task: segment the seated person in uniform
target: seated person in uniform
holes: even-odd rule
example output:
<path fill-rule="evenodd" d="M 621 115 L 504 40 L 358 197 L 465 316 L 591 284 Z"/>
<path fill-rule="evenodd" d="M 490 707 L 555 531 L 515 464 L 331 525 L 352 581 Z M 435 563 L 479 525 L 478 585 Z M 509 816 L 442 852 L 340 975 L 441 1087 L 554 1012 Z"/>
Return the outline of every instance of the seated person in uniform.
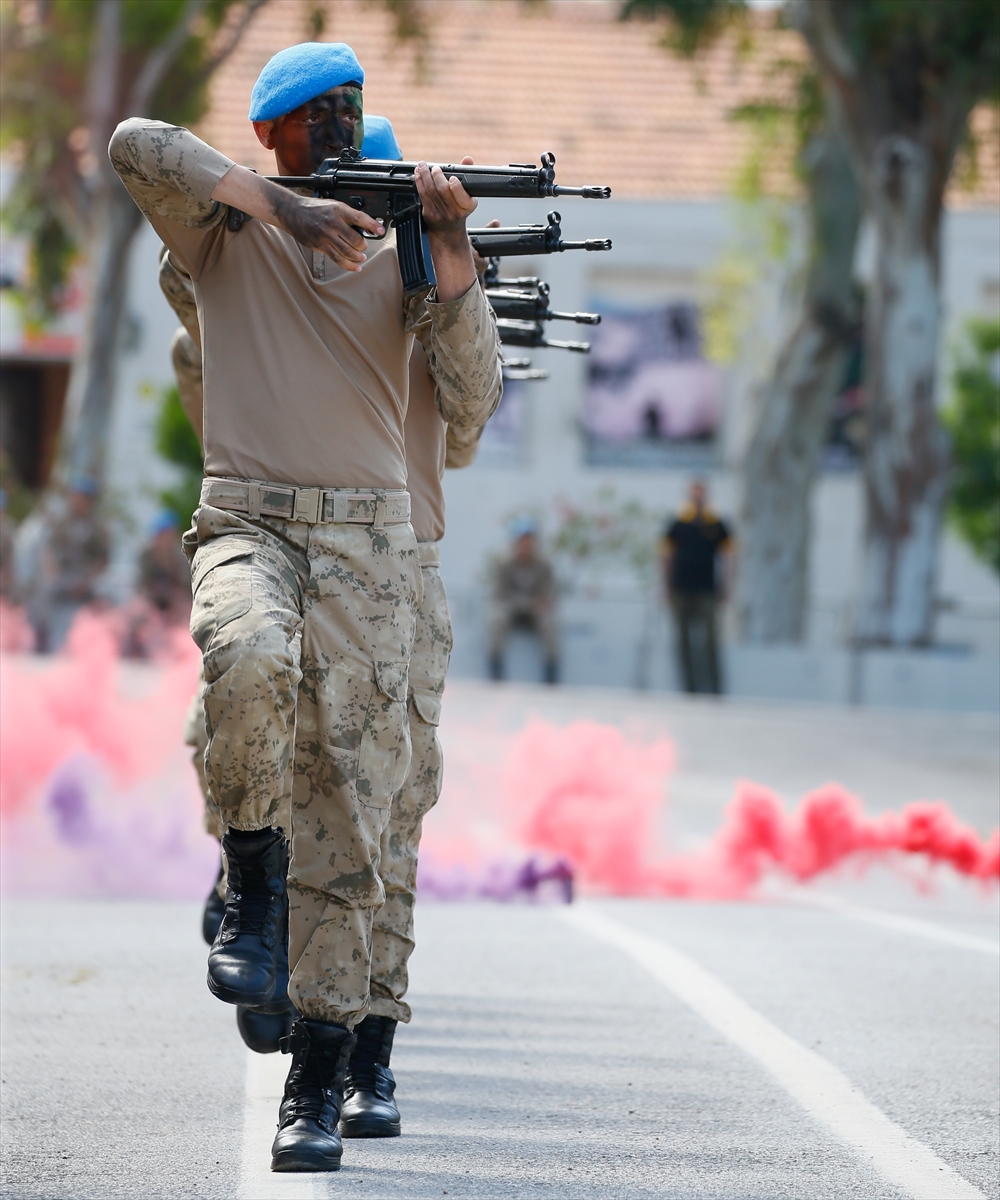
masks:
<path fill-rule="evenodd" d="M 530 517 L 518 519 L 511 527 L 512 549 L 508 557 L 498 564 L 494 576 L 489 641 L 489 665 L 491 678 L 498 681 L 504 677 L 504 651 L 510 632 L 514 629 L 527 630 L 537 635 L 541 642 L 544 656 L 544 682 L 551 684 L 558 682 L 558 637 L 555 616 L 556 585 L 552 565 L 539 553 L 537 525 Z"/>

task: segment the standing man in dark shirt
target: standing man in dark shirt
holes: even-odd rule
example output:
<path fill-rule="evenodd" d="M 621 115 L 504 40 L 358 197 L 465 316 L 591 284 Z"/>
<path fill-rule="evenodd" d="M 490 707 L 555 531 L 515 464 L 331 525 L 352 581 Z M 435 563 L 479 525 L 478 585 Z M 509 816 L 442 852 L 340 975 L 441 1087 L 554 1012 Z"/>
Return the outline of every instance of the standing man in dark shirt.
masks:
<path fill-rule="evenodd" d="M 674 614 L 677 652 L 686 692 L 720 694 L 722 690 L 719 660 L 717 606 L 727 598 L 733 540 L 727 525 L 706 506 L 706 485 L 697 479 L 689 488 L 689 502 L 666 528 L 663 544 L 664 579 L 667 597 Z"/>

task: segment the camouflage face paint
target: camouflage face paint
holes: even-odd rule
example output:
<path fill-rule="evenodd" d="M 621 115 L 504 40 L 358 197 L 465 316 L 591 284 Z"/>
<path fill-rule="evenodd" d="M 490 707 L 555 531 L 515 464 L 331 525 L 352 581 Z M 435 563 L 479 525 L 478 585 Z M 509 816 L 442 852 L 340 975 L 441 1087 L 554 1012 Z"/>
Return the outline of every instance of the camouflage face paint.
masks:
<path fill-rule="evenodd" d="M 344 85 L 315 98 L 274 122 L 275 149 L 287 169 L 296 174 L 308 174 L 318 169 L 325 159 L 337 157 L 347 147 L 361 148 L 364 135 L 362 90 L 358 86 Z"/>
<path fill-rule="evenodd" d="M 363 97 L 361 89 L 347 85 L 336 89 L 307 103 L 304 107 L 307 114 L 306 123 L 312 169 L 316 170 L 325 158 L 336 157 L 348 146 L 360 149 L 364 136 L 363 113 Z"/>

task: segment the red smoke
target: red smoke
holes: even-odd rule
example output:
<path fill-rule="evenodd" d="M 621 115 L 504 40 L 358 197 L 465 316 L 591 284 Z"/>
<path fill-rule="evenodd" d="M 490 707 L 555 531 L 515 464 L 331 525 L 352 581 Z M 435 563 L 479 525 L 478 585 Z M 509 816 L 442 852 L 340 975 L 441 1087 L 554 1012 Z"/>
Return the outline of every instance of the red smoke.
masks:
<path fill-rule="evenodd" d="M 509 803 L 521 812 L 518 831 L 525 846 L 568 859 L 584 888 L 614 895 L 663 895 L 721 899 L 744 897 L 770 872 L 805 882 L 855 856 L 869 861 L 899 854 L 919 854 L 928 862 L 948 864 L 961 874 L 983 880 L 1000 880 L 1000 830 L 984 842 L 942 803 L 917 803 L 877 816 L 866 816 L 859 800 L 837 784 L 828 784 L 805 796 L 797 812 L 787 813 L 776 794 L 758 785 L 741 780 L 720 828 L 702 851 L 670 858 L 656 852 L 654 825 L 673 758 L 668 742 L 645 747 L 632 745 L 613 727 L 581 721 L 561 729 L 537 720 L 519 735 L 511 750 L 503 783 Z"/>
<path fill-rule="evenodd" d="M 670 741 L 639 744 L 611 725 L 582 720 L 562 728 L 534 719 L 524 728 L 523 695 L 460 683 L 449 689 L 442 728 L 447 760 L 445 795 L 425 821 L 421 882 L 425 895 L 495 897 L 569 893 L 568 865 L 582 890 L 619 895 L 737 898 L 748 895 L 767 874 L 805 881 L 850 859 L 865 861 L 905 855 L 948 865 L 965 876 L 987 881 L 1000 878 L 1000 833 L 983 842 L 942 804 L 912 804 L 897 813 L 867 816 L 858 800 L 834 783 L 807 795 L 796 813 L 788 813 L 773 792 L 741 781 L 721 826 L 703 849 L 670 856 L 657 836 L 675 755 Z M 65 656 L 50 658 L 4 654 L 0 716 L 0 790 L 2 875 L 5 894 L 201 897 L 207 891 L 219 860 L 216 846 L 201 830 L 202 802 L 181 730 L 197 678 L 199 653 L 186 635 L 180 633 L 171 658 L 158 664 L 130 664 L 117 657 L 115 631 L 105 618 L 84 613 L 74 626 Z M 476 704 L 463 705 L 464 688 L 472 689 Z"/>

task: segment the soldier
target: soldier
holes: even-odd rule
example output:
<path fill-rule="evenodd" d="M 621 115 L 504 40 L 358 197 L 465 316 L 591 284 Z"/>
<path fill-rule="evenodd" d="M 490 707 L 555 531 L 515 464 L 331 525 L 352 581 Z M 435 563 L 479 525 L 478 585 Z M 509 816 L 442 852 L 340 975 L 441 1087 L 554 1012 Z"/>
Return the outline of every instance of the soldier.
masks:
<path fill-rule="evenodd" d="M 385 897 L 377 871 L 380 840 L 411 757 L 406 716 L 408 666 L 422 584 L 407 496 L 403 433 L 412 334 L 420 337 L 436 375 L 442 415 L 460 428 L 481 426 L 497 405 L 502 387 L 496 327 L 476 277 L 464 221 L 476 206 L 458 182 L 421 164 L 416 177 L 438 286 L 425 297 L 404 299 L 392 235 L 366 244 L 359 230 L 382 238 L 380 223 L 346 205 L 299 195 L 245 170 L 183 129 L 134 118 L 119 125 L 109 147 L 113 164 L 147 218 L 193 281 L 203 342 L 205 481 L 193 528 L 184 536 L 193 572 L 192 634 L 203 652 L 208 789 L 222 816 L 229 882 L 223 923 L 209 955 L 209 987 L 221 1000 L 253 1007 L 274 1004 L 284 920 L 288 921 L 289 994 L 297 1015 L 286 1045 L 293 1055 L 272 1152 L 273 1171 L 337 1170 L 343 1153 L 337 1128 L 354 1028 L 368 1011 L 373 916 Z M 363 138 L 361 65 L 346 44 L 305 43 L 282 51 L 266 64 L 252 92 L 250 120 L 283 174 L 304 175 Z M 276 817 L 291 806 L 291 864 Z"/>
<path fill-rule="evenodd" d="M 340 1128 L 344 1137 L 388 1137 L 400 1134 L 400 1116 L 393 1096 L 395 1084 L 389 1061 L 397 1022 L 409 1023 L 412 1011 L 404 999 L 408 986 L 408 961 L 414 948 L 414 910 L 419 846 L 424 815 L 435 805 L 441 792 L 443 760 L 437 729 L 452 643 L 450 614 L 440 572 L 440 542 L 446 528 L 442 481 L 445 467 L 465 467 L 474 460 L 483 426 L 448 424 L 443 418 L 439 383 L 420 342 L 414 344 L 409 366 L 409 400 L 404 427 L 408 483 L 423 586 L 417 614 L 408 685 L 407 710 L 413 757 L 403 787 L 393 796 L 390 820 L 382 835 L 379 872 L 385 891 L 385 902 L 374 918 L 370 1012 L 357 1028 L 358 1040 L 350 1059 Z M 363 151 L 369 158 L 402 159 L 390 122 L 376 116 L 367 127 Z"/>
<path fill-rule="evenodd" d="M 127 657 L 148 658 L 169 648 L 173 632 L 178 626 L 187 624 L 191 606 L 191 585 L 189 564 L 181 548 L 179 522 L 176 512 L 165 510 L 156 515 L 150 527 L 150 539 L 140 554 L 135 598 L 125 609 L 126 623 L 124 652 Z"/>
<path fill-rule="evenodd" d="M 165 510 L 157 515 L 150 527 L 150 540 L 140 554 L 137 587 L 138 594 L 160 613 L 167 624 L 177 624 L 188 620 L 191 601 L 191 582 L 189 565 L 180 547 L 179 521 L 175 513 Z"/>
<path fill-rule="evenodd" d="M 107 529 L 97 513 L 97 483 L 89 477 L 78 476 L 71 480 L 65 491 L 65 508 L 49 525 L 41 551 L 40 601 L 33 614 L 37 648 L 44 653 L 57 653 L 62 647 L 73 621 L 82 608 L 94 603 L 97 598 L 96 583 L 109 564 L 110 540 Z"/>
<path fill-rule="evenodd" d="M 181 404 L 196 434 L 203 453 L 203 388 L 201 336 L 193 284 L 185 270 L 172 257 L 168 248 L 164 245 L 160 255 L 159 282 L 165 297 L 182 323 L 171 341 L 171 356 Z M 198 688 L 189 708 L 185 722 L 184 743 L 192 748 L 192 759 L 204 800 L 203 821 L 206 832 L 221 843 L 225 831 L 220 810 L 212 801 L 205 771 L 205 754 L 208 742 L 204 703 L 204 680 L 200 677 Z M 227 880 L 224 854 L 220 859 L 216 880 L 206 900 L 202 917 L 202 933 L 205 941 L 212 946 L 223 920 Z M 284 812 L 277 822 L 282 829 L 290 830 L 290 813 Z"/>
<path fill-rule="evenodd" d="M 444 531 L 443 470 L 472 463 L 483 427 L 460 429 L 447 425 L 440 413 L 436 386 L 425 350 L 415 341 L 410 358 L 408 407 L 404 424 L 408 484 L 423 585 L 410 664 L 407 704 L 412 756 L 405 785 L 393 796 L 390 819 L 382 836 L 379 871 L 387 899 L 376 915 L 373 934 L 370 1013 L 355 1029 L 358 1040 L 349 1063 L 340 1128 L 342 1136 L 384 1137 L 400 1135 L 400 1116 L 393 1097 L 395 1084 L 389 1064 L 397 1021 L 409 1022 L 412 1012 L 403 999 L 408 987 L 408 960 L 414 946 L 413 924 L 418 850 L 423 818 L 440 797 L 443 754 L 436 734 L 452 641 L 450 617 L 439 569 L 439 543 Z M 195 350 L 180 367 L 174 358 L 182 401 L 190 417 L 201 421 L 199 334 L 190 283 L 165 252 L 161 257 L 160 287 L 187 329 L 175 334 L 174 348 L 186 337 Z M 288 1030 L 289 1013 L 266 1013 L 240 1006 L 237 1020 L 245 1043 L 259 1053 L 275 1052 Z M 363 152 L 367 157 L 398 160 L 402 157 L 389 120 L 366 114 Z M 204 717 L 199 708 L 200 691 L 189 722 L 189 744 L 204 753 Z M 218 829 L 218 813 L 206 795 L 206 830 Z M 212 926 L 217 892 L 213 889 L 206 907 L 205 926 Z M 197 377 L 188 366 L 193 360 L 198 364 Z"/>
<path fill-rule="evenodd" d="M 555 577 L 550 563 L 538 553 L 538 527 L 531 517 L 523 517 L 511 525 L 512 553 L 498 565 L 494 577 L 489 639 L 489 663 L 491 679 L 503 679 L 503 653 L 511 629 L 520 628 L 535 632 L 541 641 L 544 658 L 544 682 L 554 685 L 558 680 L 558 639 L 555 618 Z"/>

